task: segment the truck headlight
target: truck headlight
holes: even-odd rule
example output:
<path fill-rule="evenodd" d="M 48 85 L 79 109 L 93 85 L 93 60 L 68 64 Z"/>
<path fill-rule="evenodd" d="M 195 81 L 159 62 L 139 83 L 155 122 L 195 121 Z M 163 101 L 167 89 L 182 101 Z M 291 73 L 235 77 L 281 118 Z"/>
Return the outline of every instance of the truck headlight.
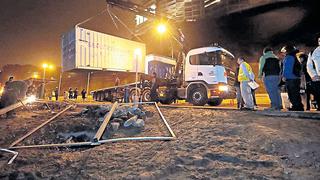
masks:
<path fill-rule="evenodd" d="M 229 87 L 228 89 L 228 86 L 224 85 L 221 85 L 218 87 L 219 91 L 228 91 Z"/>

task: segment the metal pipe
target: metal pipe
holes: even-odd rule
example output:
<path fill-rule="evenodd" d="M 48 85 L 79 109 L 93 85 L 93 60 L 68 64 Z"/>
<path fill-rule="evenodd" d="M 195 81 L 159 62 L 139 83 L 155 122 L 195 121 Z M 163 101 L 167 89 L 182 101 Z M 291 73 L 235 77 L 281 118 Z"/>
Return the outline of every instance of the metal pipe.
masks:
<path fill-rule="evenodd" d="M 113 139 L 101 140 L 97 142 L 101 144 L 113 142 L 128 141 L 145 141 L 160 140 L 172 140 L 176 138 L 173 137 L 131 137 L 127 138 L 119 138 Z"/>
<path fill-rule="evenodd" d="M 168 123 L 160 110 L 160 109 L 157 104 L 158 103 L 154 103 L 161 117 L 161 118 L 165 124 L 171 135 L 171 136 L 175 138 L 176 136 L 170 127 Z"/>
<path fill-rule="evenodd" d="M 15 154 L 14 155 L 8 162 L 7 164 L 12 164 L 12 163 L 18 155 L 19 153 L 15 151 L 13 151 L 6 149 L 0 148 L 0 151 L 4 151 L 7 152 Z"/>
<path fill-rule="evenodd" d="M 10 149 L 19 149 L 36 148 L 40 148 L 57 147 L 72 147 L 85 146 L 89 146 L 93 143 L 91 142 L 77 142 L 75 143 L 65 143 L 55 144 L 51 144 L 35 145 L 19 146 L 10 147 Z"/>

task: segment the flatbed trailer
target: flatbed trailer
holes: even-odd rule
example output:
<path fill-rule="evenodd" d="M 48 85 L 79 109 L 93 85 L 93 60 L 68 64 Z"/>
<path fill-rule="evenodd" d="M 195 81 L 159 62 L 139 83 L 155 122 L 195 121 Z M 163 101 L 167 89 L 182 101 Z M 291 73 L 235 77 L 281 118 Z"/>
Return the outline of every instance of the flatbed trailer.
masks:
<path fill-rule="evenodd" d="M 94 100 L 97 101 L 113 102 L 117 101 L 122 102 L 133 102 L 134 98 L 135 98 L 136 92 L 138 93 L 139 101 L 146 102 L 150 101 L 150 81 L 146 80 L 145 80 L 141 82 L 136 82 L 122 85 L 104 88 L 95 90 L 90 92 L 93 97 Z"/>

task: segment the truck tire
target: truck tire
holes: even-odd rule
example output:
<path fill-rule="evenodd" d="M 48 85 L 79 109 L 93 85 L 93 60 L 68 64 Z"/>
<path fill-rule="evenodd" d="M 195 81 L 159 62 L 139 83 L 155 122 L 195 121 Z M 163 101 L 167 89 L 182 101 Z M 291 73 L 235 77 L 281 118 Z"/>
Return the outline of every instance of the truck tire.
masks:
<path fill-rule="evenodd" d="M 129 94 L 129 102 L 134 102 L 134 98 L 136 93 L 135 89 L 132 89 Z M 140 91 L 139 88 L 137 93 L 139 94 L 137 95 L 140 95 Z"/>
<path fill-rule="evenodd" d="M 213 106 L 218 106 L 222 103 L 223 99 L 221 98 L 217 98 L 215 99 L 211 99 L 208 101 L 208 105 Z"/>
<path fill-rule="evenodd" d="M 97 96 L 99 97 L 97 97 L 98 101 L 101 101 L 99 102 L 103 101 L 103 96 L 101 92 L 98 92 Z"/>
<path fill-rule="evenodd" d="M 191 91 L 189 98 L 191 103 L 196 106 L 204 106 L 208 101 L 207 94 L 205 90 L 206 89 L 204 89 L 200 87 L 198 87 Z"/>
<path fill-rule="evenodd" d="M 141 98 L 143 102 L 150 102 L 151 100 L 150 93 L 150 89 L 144 89 L 142 93 L 142 97 Z"/>

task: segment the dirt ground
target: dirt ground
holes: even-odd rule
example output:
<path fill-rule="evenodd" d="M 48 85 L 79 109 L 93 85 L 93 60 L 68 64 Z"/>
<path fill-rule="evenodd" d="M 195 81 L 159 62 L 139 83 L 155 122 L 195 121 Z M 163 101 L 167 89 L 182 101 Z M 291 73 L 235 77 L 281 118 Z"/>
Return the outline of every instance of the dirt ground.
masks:
<path fill-rule="evenodd" d="M 0 152 L 0 179 L 320 179 L 320 121 L 303 119 L 266 117 L 252 112 L 244 112 L 232 110 L 176 109 L 162 108 L 163 113 L 178 138 L 172 141 L 122 142 L 105 144 L 89 148 L 62 148 L 40 149 L 18 149 L 19 155 L 11 165 L 6 164 L 11 157 L 9 153 Z M 65 143 L 68 133 L 85 132 L 86 136 L 75 141 L 91 140 L 100 123 L 94 118 L 78 115 L 84 107 L 78 107 L 67 112 L 23 141 L 20 145 L 55 143 Z M 54 115 L 44 108 L 34 108 L 30 111 L 24 110 L 18 110 L 16 119 L 0 119 L 0 147 L 6 148 L 15 140 Z M 153 114 L 145 120 L 145 129 L 135 130 L 120 129 L 119 131 L 103 135 L 105 139 L 112 138 L 138 136 L 170 136 L 155 108 L 146 106 L 145 109 Z M 55 106 L 54 111 L 59 111 Z"/>

